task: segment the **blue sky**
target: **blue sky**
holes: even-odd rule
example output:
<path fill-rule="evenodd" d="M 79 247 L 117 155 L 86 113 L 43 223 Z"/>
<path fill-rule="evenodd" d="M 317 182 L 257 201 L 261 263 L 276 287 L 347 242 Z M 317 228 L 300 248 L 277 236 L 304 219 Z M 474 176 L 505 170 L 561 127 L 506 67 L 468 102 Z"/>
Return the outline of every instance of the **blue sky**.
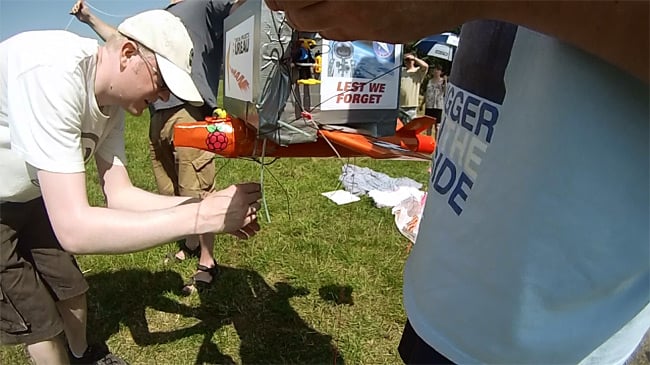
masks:
<path fill-rule="evenodd" d="M 69 12 L 76 1 L 73 0 L 0 0 L 0 42 L 20 32 L 31 30 L 54 29 L 65 29 L 72 17 Z M 126 17 L 144 10 L 163 8 L 168 4 L 170 0 L 89 0 L 88 3 L 100 11 L 92 11 L 109 24 L 117 25 Z M 97 38 L 87 25 L 81 23 L 75 18 L 68 27 L 69 31 L 88 37 Z"/>

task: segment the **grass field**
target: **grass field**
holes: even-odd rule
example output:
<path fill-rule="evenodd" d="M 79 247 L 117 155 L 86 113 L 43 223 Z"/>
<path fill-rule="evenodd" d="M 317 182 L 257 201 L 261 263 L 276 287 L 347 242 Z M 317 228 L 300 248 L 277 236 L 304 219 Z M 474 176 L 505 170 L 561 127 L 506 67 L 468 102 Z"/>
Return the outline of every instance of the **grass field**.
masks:
<path fill-rule="evenodd" d="M 347 160 L 331 159 L 282 159 L 265 168 L 264 186 L 271 222 L 261 219 L 262 229 L 257 236 L 245 241 L 223 236 L 217 238 L 215 253 L 224 273 L 208 291 L 188 297 L 181 296 L 178 289 L 194 270 L 195 259 L 172 265 L 164 265 L 165 254 L 174 250 L 174 244 L 169 244 L 144 252 L 112 256 L 80 256 L 78 261 L 89 283 L 89 336 L 92 340 L 107 341 L 112 350 L 133 364 L 192 364 L 196 363 L 287 364 L 392 364 L 400 362 L 396 349 L 405 319 L 401 298 L 402 272 L 407 253 L 407 239 L 398 232 L 389 209 L 377 209 L 369 198 L 344 206 L 338 206 L 319 194 L 337 188 L 342 165 L 346 162 L 368 167 L 395 177 L 404 176 L 426 183 L 428 162 L 382 161 L 360 158 Z M 148 156 L 148 116 L 128 118 L 126 135 L 130 177 L 136 185 L 147 190 L 156 191 Z M 217 159 L 219 188 L 239 181 L 260 181 L 260 166 L 249 160 Z M 22 346 L 0 348 L 0 364 L 28 364 Z M 93 204 L 105 204 L 96 183 L 94 168 L 89 167 L 89 198 Z"/>
<path fill-rule="evenodd" d="M 396 350 L 405 318 L 401 297 L 403 265 L 407 257 L 407 240 L 398 233 L 389 209 L 376 209 L 369 198 L 344 206 L 336 205 L 319 194 L 337 188 L 342 165 L 349 162 L 395 176 L 406 176 L 425 184 L 429 165 L 425 162 L 383 161 L 359 158 L 350 160 L 326 159 L 281 159 L 266 168 L 264 188 L 272 222 L 261 219 L 262 231 L 247 242 L 224 236 L 217 237 L 215 252 L 223 273 L 210 290 L 188 297 L 181 296 L 179 290 L 182 284 L 194 271 L 195 259 L 172 265 L 164 265 L 164 256 L 175 248 L 172 243 L 134 254 L 107 256 L 80 256 L 78 261 L 89 283 L 89 336 L 92 341 L 106 341 L 114 352 L 134 364 L 401 364 Z M 128 117 L 126 135 L 130 177 L 137 186 L 152 191 L 156 191 L 148 156 L 148 116 Z M 260 181 L 260 167 L 254 161 L 217 159 L 219 188 L 239 181 Z M 23 346 L 0 347 L 0 364 L 29 364 Z M 104 205 L 92 165 L 88 167 L 89 200 L 96 205 Z M 650 335 L 630 365 L 650 365 Z"/>

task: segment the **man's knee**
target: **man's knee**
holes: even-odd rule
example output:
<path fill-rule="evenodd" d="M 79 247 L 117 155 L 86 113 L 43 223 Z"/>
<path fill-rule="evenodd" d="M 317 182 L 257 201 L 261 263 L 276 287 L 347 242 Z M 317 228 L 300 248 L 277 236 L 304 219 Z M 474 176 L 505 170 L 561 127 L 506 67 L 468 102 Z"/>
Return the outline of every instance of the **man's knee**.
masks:
<path fill-rule="evenodd" d="M 38 365 L 41 364 L 65 364 L 69 362 L 66 348 L 62 332 L 50 339 L 27 345 L 27 350 L 34 363 Z"/>

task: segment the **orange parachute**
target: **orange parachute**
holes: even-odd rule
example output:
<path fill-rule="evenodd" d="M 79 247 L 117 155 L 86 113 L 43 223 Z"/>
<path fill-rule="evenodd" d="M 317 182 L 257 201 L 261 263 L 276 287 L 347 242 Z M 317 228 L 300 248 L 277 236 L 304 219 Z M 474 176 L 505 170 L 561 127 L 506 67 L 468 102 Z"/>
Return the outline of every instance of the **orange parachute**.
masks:
<path fill-rule="evenodd" d="M 405 125 L 398 120 L 396 131 L 393 136 L 375 137 L 336 130 L 329 130 L 322 127 L 318 130 L 318 136 L 315 142 L 300 143 L 281 146 L 272 141 L 259 136 L 257 130 L 240 119 L 227 116 L 222 118 L 208 117 L 203 121 L 177 124 L 174 131 L 174 145 L 178 147 L 191 147 L 213 152 L 224 157 L 234 158 L 241 157 L 346 157 L 365 156 L 377 159 L 406 158 L 428 160 L 435 147 L 435 138 L 420 133 L 435 124 L 435 119 L 425 116 L 414 119 Z"/>

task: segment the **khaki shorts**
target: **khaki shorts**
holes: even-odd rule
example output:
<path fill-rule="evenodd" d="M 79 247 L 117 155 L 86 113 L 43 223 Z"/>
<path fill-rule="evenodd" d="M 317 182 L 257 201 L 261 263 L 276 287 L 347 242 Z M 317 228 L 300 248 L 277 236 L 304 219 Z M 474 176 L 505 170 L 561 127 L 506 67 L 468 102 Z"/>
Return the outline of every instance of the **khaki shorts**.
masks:
<path fill-rule="evenodd" d="M 209 114 L 206 108 L 200 108 L 189 105 L 185 105 L 154 112 L 151 117 L 150 132 L 150 154 L 154 173 L 159 193 L 165 195 L 200 197 L 202 193 L 210 191 L 213 186 L 215 176 L 214 153 L 193 148 L 180 147 L 174 149 L 173 140 L 174 125 L 177 123 L 201 121 Z"/>
<path fill-rule="evenodd" d="M 0 204 L 0 344 L 31 344 L 51 339 L 63 331 L 63 324 L 55 302 L 72 298 L 84 294 L 88 289 L 88 285 L 79 269 L 73 256 L 62 249 L 53 232 L 42 198 L 38 198 L 25 203 L 15 203 L 5 202 Z"/>

